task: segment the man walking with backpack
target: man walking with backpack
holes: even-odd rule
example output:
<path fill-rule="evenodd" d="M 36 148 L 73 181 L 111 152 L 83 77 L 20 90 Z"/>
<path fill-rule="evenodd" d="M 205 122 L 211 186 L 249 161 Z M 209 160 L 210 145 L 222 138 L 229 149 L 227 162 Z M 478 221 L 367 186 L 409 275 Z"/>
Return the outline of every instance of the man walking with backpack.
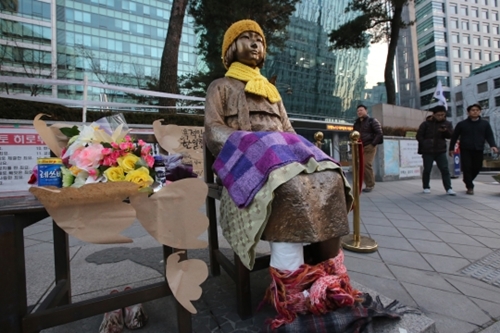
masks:
<path fill-rule="evenodd" d="M 377 119 L 369 117 L 366 106 L 360 104 L 357 108 L 357 118 L 353 126 L 354 130 L 359 132 L 363 146 L 364 172 L 364 176 L 365 188 L 361 191 L 366 192 L 371 192 L 375 185 L 375 180 L 372 166 L 377 149 L 377 145 L 383 143 L 383 135 L 381 125 Z"/>

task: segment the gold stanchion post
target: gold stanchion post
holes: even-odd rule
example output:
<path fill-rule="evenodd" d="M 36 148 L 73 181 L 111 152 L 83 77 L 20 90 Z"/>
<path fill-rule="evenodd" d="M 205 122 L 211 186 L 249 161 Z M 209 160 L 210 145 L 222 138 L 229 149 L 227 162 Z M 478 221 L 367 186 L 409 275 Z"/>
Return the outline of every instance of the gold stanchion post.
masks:
<path fill-rule="evenodd" d="M 360 236 L 360 206 L 359 193 L 361 178 L 360 180 L 359 174 L 360 162 L 359 149 L 360 141 L 359 143 L 360 133 L 354 130 L 350 135 L 352 156 L 352 169 L 351 167 L 353 182 L 354 205 L 353 214 L 353 233 L 342 237 L 342 245 L 344 249 L 351 251 L 368 253 L 377 251 L 378 245 L 374 240 L 366 236 Z"/>

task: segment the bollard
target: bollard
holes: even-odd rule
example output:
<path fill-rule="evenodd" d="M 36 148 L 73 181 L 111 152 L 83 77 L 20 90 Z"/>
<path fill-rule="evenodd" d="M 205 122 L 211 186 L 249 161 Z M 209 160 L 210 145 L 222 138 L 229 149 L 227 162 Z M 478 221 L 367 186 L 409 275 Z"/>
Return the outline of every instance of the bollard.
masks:
<path fill-rule="evenodd" d="M 362 181 L 359 176 L 359 171 L 362 166 L 359 165 L 360 158 L 359 155 L 359 150 L 361 143 L 359 139 L 360 137 L 360 132 L 354 131 L 350 134 L 352 157 L 352 168 L 351 168 L 353 180 L 353 194 L 354 198 L 353 207 L 353 233 L 342 237 L 342 245 L 344 249 L 355 252 L 361 252 L 368 253 L 377 251 L 378 245 L 374 240 L 366 236 L 360 236 L 360 202 L 359 198 L 360 192 L 360 182 Z"/>

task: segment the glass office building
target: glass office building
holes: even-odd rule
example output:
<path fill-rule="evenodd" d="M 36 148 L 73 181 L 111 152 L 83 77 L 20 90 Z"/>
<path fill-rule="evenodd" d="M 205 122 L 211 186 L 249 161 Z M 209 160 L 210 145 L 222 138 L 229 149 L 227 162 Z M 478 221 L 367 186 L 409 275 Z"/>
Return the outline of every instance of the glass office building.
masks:
<path fill-rule="evenodd" d="M 13 75 L 76 80 L 81 81 L 86 74 L 89 81 L 144 89 L 146 83 L 157 77 L 167 31 L 172 1 L 134 0 L 0 0 L 0 75 Z M 329 51 L 328 35 L 330 31 L 355 16 L 351 13 L 343 13 L 349 0 L 304 0 L 299 3 L 287 29 L 289 39 L 284 50 L 268 58 L 264 72 L 265 76 L 278 75 L 278 86 L 289 114 L 319 116 L 323 119 L 354 119 L 356 105 L 362 100 L 367 64 L 368 49 Z M 196 48 L 197 40 L 191 18 L 187 15 L 184 23 L 179 55 L 179 75 L 195 72 L 203 65 L 198 56 Z M 32 95 L 51 94 L 60 98 L 81 99 L 83 86 L 38 87 Z M 97 100 L 105 94 L 108 101 L 120 101 L 126 99 L 126 95 L 97 88 L 89 88 L 89 99 Z M 10 85 L 11 90 L 29 93 L 30 86 Z"/>
<path fill-rule="evenodd" d="M 302 115 L 319 116 L 323 119 L 342 119 L 353 120 L 355 116 L 355 108 L 362 100 L 367 68 L 368 48 L 364 49 L 339 50 L 329 51 L 328 33 L 354 17 L 353 13 L 344 13 L 348 0 L 303 0 L 297 6 L 297 10 L 292 16 L 287 30 L 289 39 L 286 43 L 285 49 L 268 58 L 264 69 L 265 75 L 269 77 L 277 75 L 277 86 L 281 93 L 287 112 L 292 115 Z"/>
<path fill-rule="evenodd" d="M 16 2 L 1 0 L 0 5 L 1 33 L 0 38 L 0 54 L 2 65 L 1 70 L 2 74 L 82 80 L 86 73 L 90 81 L 140 88 L 145 88 L 145 83 L 158 76 L 162 54 L 166 36 L 172 1 L 138 0 L 134 1 L 124 0 L 20 0 Z M 178 70 L 180 75 L 196 71 L 198 64 L 198 57 L 196 53 L 196 36 L 190 18 L 186 16 L 180 45 Z M 58 88 L 57 95 L 62 98 L 79 98 L 83 86 L 68 86 Z M 103 93 L 102 89 L 90 89 L 89 98 L 97 99 Z M 115 96 L 113 92 L 105 92 L 109 100 L 119 100 L 121 96 Z M 48 94 L 52 88 L 48 87 L 43 93 Z"/>

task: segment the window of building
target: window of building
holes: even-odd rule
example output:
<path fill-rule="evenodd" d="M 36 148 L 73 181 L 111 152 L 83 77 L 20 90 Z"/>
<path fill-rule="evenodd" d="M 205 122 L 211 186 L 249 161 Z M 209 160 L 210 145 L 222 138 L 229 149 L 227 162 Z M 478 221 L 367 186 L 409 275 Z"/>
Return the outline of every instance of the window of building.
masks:
<path fill-rule="evenodd" d="M 496 48 L 500 48 L 500 39 L 494 39 L 493 42 L 493 47 Z"/>
<path fill-rule="evenodd" d="M 487 6 L 488 4 L 488 0 L 482 0 L 482 4 Z"/>
<path fill-rule="evenodd" d="M 460 92 L 458 92 L 455 94 L 455 98 L 456 102 L 462 101 L 463 99 L 463 94 L 460 90 Z"/>
<path fill-rule="evenodd" d="M 470 73 L 472 69 L 472 64 L 468 63 L 465 63 L 463 67 L 464 67 L 464 73 L 466 74 L 470 74 Z"/>
<path fill-rule="evenodd" d="M 461 5 L 460 10 L 461 15 L 466 16 L 468 16 L 468 7 L 466 6 L 462 6 Z"/>
<path fill-rule="evenodd" d="M 464 113 L 464 110 L 463 105 L 457 105 L 456 108 L 456 116 L 458 117 L 462 117 Z"/>
<path fill-rule="evenodd" d="M 459 25 L 458 23 L 458 19 L 454 18 L 453 18 L 451 19 L 450 20 L 450 28 L 454 29 L 458 29 Z"/>
<path fill-rule="evenodd" d="M 487 47 L 491 47 L 491 42 L 490 38 L 485 37 L 484 39 L 483 37 L 483 46 Z"/>
<path fill-rule="evenodd" d="M 463 49 L 463 58 L 466 59 L 471 59 L 471 50 L 469 49 Z"/>
<path fill-rule="evenodd" d="M 462 43 L 466 45 L 470 45 L 470 35 L 467 34 L 463 34 L 462 37 Z"/>
<path fill-rule="evenodd" d="M 480 46 L 481 44 L 480 40 L 480 36 L 473 36 L 473 45 L 476 46 Z"/>
<path fill-rule="evenodd" d="M 478 101 L 478 103 L 481 107 L 484 110 L 489 108 L 489 99 L 486 99 Z"/>
<path fill-rule="evenodd" d="M 474 17 L 478 18 L 479 17 L 479 13 L 478 8 L 472 7 L 471 10 L 471 16 Z"/>
<path fill-rule="evenodd" d="M 481 17 L 484 19 L 488 19 L 489 17 L 488 10 L 483 9 L 481 12 Z"/>
<path fill-rule="evenodd" d="M 479 22 L 472 22 L 472 31 L 477 32 L 481 31 L 480 30 L 480 26 Z"/>
<path fill-rule="evenodd" d="M 498 35 L 500 35 L 500 29 L 498 25 L 492 25 L 492 33 Z"/>
<path fill-rule="evenodd" d="M 474 53 L 474 59 L 477 60 L 482 60 L 481 55 L 481 51 L 479 50 L 475 50 Z"/>
<path fill-rule="evenodd" d="M 495 58 L 494 61 L 499 61 L 500 59 L 500 53 L 495 53 L 494 58 Z"/>
<path fill-rule="evenodd" d="M 465 20 L 462 20 L 462 29 L 465 30 L 469 30 L 469 21 Z"/>
<path fill-rule="evenodd" d="M 484 55 L 484 60 L 487 61 L 491 62 L 492 61 L 492 57 L 491 52 L 486 51 L 482 54 Z"/>
<path fill-rule="evenodd" d="M 477 91 L 478 93 L 482 93 L 488 91 L 488 82 L 486 81 L 478 84 L 477 85 Z"/>
<path fill-rule="evenodd" d="M 455 87 L 461 85 L 462 81 L 462 78 L 460 77 L 454 77 L 454 85 Z"/>
<path fill-rule="evenodd" d="M 496 78 L 493 81 L 494 89 L 496 89 L 500 88 L 500 77 Z"/>
<path fill-rule="evenodd" d="M 450 4 L 449 9 L 450 7 L 450 14 L 458 14 L 457 4 Z"/>
<path fill-rule="evenodd" d="M 492 11 L 492 20 L 496 22 L 498 22 L 499 19 L 498 12 L 494 11 Z"/>
<path fill-rule="evenodd" d="M 455 58 L 460 58 L 460 49 L 458 48 L 453 48 L 452 52 L 452 56 Z"/>
<path fill-rule="evenodd" d="M 459 34 L 454 33 L 451 35 L 451 39 L 452 43 L 454 43 L 458 44 L 459 42 Z"/>
<path fill-rule="evenodd" d="M 455 73 L 460 73 L 462 72 L 461 67 L 461 63 L 455 63 L 454 62 L 453 67 Z"/>
<path fill-rule="evenodd" d="M 482 25 L 483 31 L 484 33 L 488 33 L 490 32 L 489 25 L 490 24 L 485 23 Z"/>

